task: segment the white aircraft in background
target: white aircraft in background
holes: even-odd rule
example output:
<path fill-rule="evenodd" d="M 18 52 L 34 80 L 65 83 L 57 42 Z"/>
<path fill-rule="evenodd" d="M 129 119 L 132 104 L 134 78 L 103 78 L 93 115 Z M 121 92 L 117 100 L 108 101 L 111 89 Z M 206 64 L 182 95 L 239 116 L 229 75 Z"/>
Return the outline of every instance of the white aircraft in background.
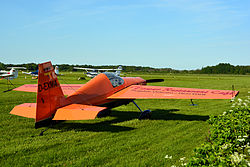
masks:
<path fill-rule="evenodd" d="M 10 80 L 16 79 L 18 76 L 18 69 L 27 69 L 24 67 L 9 67 L 6 69 L 10 69 L 10 71 L 1 70 L 0 73 L 0 79 L 6 79 L 7 81 L 8 90 L 4 91 L 4 92 L 12 90 L 10 89 L 9 88 L 9 82 L 15 89 L 15 87 Z"/>
<path fill-rule="evenodd" d="M 1 70 L 0 73 L 0 78 L 3 79 L 3 78 L 9 80 L 10 80 L 14 79 L 18 77 L 18 69 L 27 69 L 24 67 L 8 67 L 6 68 L 11 70 L 9 71 Z"/>
<path fill-rule="evenodd" d="M 21 72 L 24 74 L 34 76 L 38 76 L 38 70 L 37 70 L 33 72 Z"/>
<path fill-rule="evenodd" d="M 104 72 L 111 71 L 115 71 L 113 72 L 116 76 L 120 76 L 120 74 L 122 70 L 122 66 L 120 66 L 116 69 L 98 69 L 88 68 L 74 67 L 74 69 L 80 70 L 84 70 L 87 72 L 85 73 L 87 77 L 93 78 L 99 74 Z"/>

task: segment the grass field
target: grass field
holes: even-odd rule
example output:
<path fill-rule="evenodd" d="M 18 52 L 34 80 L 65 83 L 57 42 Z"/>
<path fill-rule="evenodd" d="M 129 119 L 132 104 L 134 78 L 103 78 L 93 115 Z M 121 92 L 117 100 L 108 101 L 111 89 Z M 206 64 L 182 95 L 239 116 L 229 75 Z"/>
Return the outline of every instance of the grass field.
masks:
<path fill-rule="evenodd" d="M 87 121 L 66 121 L 55 126 L 47 130 L 43 136 L 39 136 L 40 132 L 46 128 L 34 129 L 34 120 L 8 114 L 15 105 L 27 102 L 31 103 L 35 102 L 36 94 L 34 93 L 9 91 L 11 92 L 1 93 L 7 88 L 6 84 L 6 80 L 0 80 L 0 166 L 163 166 L 180 165 L 179 159 L 183 157 L 190 158 L 193 153 L 193 149 L 205 141 L 210 127 L 206 121 L 210 115 L 218 115 L 229 109 L 232 104 L 227 100 L 193 100 L 199 106 L 190 106 L 190 100 L 136 100 L 137 104 L 143 109 L 151 109 L 153 113 L 151 120 L 138 120 L 139 112 L 137 108 L 131 103 L 126 106 L 117 107 L 112 110 L 111 116 Z M 142 74 L 127 74 L 127 76 L 139 76 L 145 79 L 161 78 L 165 79 L 165 82 L 151 84 L 153 85 L 196 88 L 220 89 L 231 90 L 233 84 L 235 89 L 240 91 L 239 97 L 243 97 L 247 96 L 250 89 L 250 76 L 226 75 L 210 75 Z M 66 73 L 58 79 L 61 84 L 72 83 L 85 83 L 85 80 L 78 81 L 77 79 L 82 73 Z M 36 80 L 31 80 L 30 75 L 25 79 L 24 75 L 19 75 L 19 78 L 12 81 L 16 86 L 20 86 L 24 84 L 36 83 Z M 172 159 L 165 159 L 166 154 L 172 156 Z"/>

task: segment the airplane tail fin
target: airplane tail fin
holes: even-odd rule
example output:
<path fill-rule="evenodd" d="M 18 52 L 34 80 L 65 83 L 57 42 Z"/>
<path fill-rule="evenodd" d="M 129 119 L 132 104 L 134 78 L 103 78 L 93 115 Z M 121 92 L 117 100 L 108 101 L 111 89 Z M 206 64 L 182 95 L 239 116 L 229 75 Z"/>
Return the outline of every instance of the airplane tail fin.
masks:
<path fill-rule="evenodd" d="M 59 75 L 59 67 L 57 66 L 55 66 L 55 74 L 58 75 Z"/>
<path fill-rule="evenodd" d="M 11 68 L 10 72 L 8 73 L 12 76 L 7 78 L 9 79 L 10 80 L 14 79 L 18 77 L 18 70 L 14 69 L 16 68 Z"/>
<path fill-rule="evenodd" d="M 14 70 L 13 72 L 14 74 L 14 79 L 18 77 L 18 70 Z"/>
<path fill-rule="evenodd" d="M 60 83 L 59 83 L 53 67 L 51 63 L 52 62 L 44 62 L 46 63 L 39 64 L 38 79 L 37 99 L 36 114 L 36 123 L 35 127 L 38 128 L 51 121 L 57 109 L 62 106 L 65 102 L 65 98 L 61 88 Z"/>

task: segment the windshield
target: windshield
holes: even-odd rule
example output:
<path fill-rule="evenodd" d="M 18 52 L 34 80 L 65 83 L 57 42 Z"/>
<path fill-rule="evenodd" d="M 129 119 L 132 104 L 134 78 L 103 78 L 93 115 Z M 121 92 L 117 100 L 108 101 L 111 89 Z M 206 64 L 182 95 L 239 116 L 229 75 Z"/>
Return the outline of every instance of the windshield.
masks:
<path fill-rule="evenodd" d="M 116 87 L 122 85 L 124 82 L 124 80 L 120 77 L 114 74 L 114 73 L 105 72 L 103 73 L 107 76 L 111 83 L 113 87 Z"/>

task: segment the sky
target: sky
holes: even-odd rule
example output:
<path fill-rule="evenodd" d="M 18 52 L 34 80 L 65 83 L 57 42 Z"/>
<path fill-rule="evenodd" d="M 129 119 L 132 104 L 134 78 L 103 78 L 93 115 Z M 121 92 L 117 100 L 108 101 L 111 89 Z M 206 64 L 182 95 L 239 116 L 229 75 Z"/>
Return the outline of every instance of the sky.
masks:
<path fill-rule="evenodd" d="M 0 62 L 16 64 L 29 63 L 39 63 L 50 61 L 54 64 L 70 64 L 111 65 L 125 65 L 148 66 L 157 68 L 190 69 L 196 69 L 221 63 L 229 63 L 235 65 L 250 65 L 250 0 L 142 0 L 44 0 L 40 1 L 28 0 L 0 0 Z"/>

